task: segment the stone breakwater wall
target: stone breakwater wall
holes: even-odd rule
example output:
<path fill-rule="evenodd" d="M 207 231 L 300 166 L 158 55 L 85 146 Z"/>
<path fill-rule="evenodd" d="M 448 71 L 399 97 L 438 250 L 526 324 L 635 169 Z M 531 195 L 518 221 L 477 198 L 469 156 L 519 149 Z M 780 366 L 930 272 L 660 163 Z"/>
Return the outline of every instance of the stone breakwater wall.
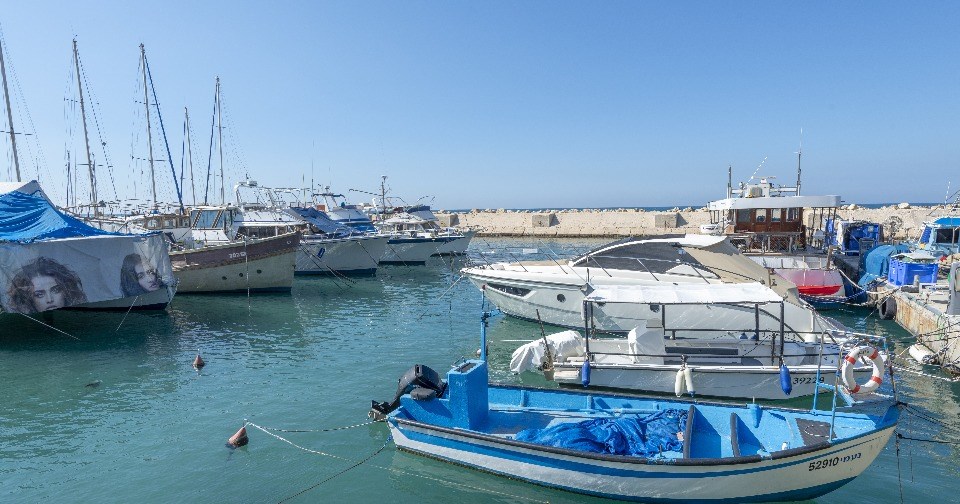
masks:
<path fill-rule="evenodd" d="M 687 208 L 667 211 L 646 211 L 639 209 L 596 209 L 544 211 L 522 210 L 475 210 L 459 213 L 439 211 L 437 215 L 442 225 L 474 229 L 481 236 L 545 237 L 577 238 L 582 237 L 604 237 L 651 236 L 686 233 L 699 233 L 701 225 L 710 223 L 710 212 L 704 208 L 697 209 Z M 886 240 L 916 239 L 922 230 L 924 221 L 934 220 L 939 211 L 932 207 L 912 207 L 906 204 L 880 208 L 864 208 L 852 205 L 842 207 L 838 212 L 840 219 L 855 219 L 884 224 Z M 811 219 L 810 212 L 805 212 L 805 219 Z"/>

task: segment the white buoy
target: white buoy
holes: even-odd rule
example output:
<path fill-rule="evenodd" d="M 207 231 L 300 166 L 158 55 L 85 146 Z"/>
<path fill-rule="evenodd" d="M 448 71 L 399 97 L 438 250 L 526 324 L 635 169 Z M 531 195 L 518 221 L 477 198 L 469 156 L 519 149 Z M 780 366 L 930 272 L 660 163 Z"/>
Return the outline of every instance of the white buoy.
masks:
<path fill-rule="evenodd" d="M 695 395 L 695 390 L 693 382 L 692 371 L 691 367 L 684 367 L 683 372 L 685 384 L 686 391 L 690 394 L 691 397 Z"/>
<path fill-rule="evenodd" d="M 937 361 L 937 354 L 931 350 L 926 346 L 920 343 L 917 343 L 909 347 L 909 355 L 921 364 L 935 364 Z"/>
<path fill-rule="evenodd" d="M 675 393 L 677 397 L 682 396 L 685 391 L 685 387 L 684 368 L 678 370 L 676 375 L 675 382 Z"/>

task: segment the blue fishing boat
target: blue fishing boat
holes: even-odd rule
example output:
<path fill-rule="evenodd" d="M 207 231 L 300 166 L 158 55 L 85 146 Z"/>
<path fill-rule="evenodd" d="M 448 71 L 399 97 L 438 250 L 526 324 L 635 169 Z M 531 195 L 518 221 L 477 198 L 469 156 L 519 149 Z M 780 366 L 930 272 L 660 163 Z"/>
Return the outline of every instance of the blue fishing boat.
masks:
<path fill-rule="evenodd" d="M 590 495 L 643 502 L 759 502 L 816 498 L 844 485 L 862 473 L 885 447 L 897 424 L 899 409 L 891 397 L 871 403 L 870 412 L 837 410 L 835 394 L 832 410 L 807 410 L 662 399 L 580 390 L 563 390 L 489 384 L 486 357 L 486 312 L 483 316 L 480 359 L 460 362 L 443 379 L 427 366 L 415 365 L 400 380 L 396 397 L 391 403 L 374 402 L 370 416 L 386 420 L 398 449 L 524 481 Z"/>

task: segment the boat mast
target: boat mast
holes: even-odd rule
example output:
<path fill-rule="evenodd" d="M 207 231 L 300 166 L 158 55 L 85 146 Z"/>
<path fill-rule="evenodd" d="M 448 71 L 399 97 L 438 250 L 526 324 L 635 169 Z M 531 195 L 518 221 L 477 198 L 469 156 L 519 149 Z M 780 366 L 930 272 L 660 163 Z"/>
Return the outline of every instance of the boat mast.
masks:
<path fill-rule="evenodd" d="M 381 210 L 380 219 L 381 221 L 385 220 L 386 205 L 385 196 L 385 181 L 388 177 L 385 175 L 381 175 Z"/>
<path fill-rule="evenodd" d="M 187 107 L 185 108 L 185 136 L 187 144 L 188 163 L 189 163 L 191 182 L 192 200 L 195 205 L 197 203 L 192 158 L 192 145 L 190 137 L 189 113 Z"/>
<path fill-rule="evenodd" d="M 148 83 L 145 50 L 144 45 L 140 43 L 141 57 L 141 63 L 143 76 L 144 90 L 144 101 L 146 117 L 146 124 L 149 155 L 148 159 L 150 168 L 151 182 L 154 211 L 158 207 L 157 202 L 154 163 L 151 128 Z"/>
<path fill-rule="evenodd" d="M 85 104 L 79 62 L 77 40 L 73 39 L 73 51 L 78 88 L 80 105 L 84 136 L 88 166 L 88 171 L 90 180 L 91 202 L 93 206 L 94 216 L 100 216 L 100 209 L 98 201 L 96 185 L 95 166 L 91 155 L 86 117 L 85 112 Z"/>
<path fill-rule="evenodd" d="M 11 141 L 15 169 L 17 182 L 21 182 L 21 178 L 17 151 L 15 137 L 14 125 L 12 117 L 12 112 L 4 61 L 2 41 L 0 43 L 0 74 L 2 78 L 6 110 L 8 119 L 9 133 Z"/>
<path fill-rule="evenodd" d="M 219 75 L 216 78 L 215 103 L 217 114 L 218 133 L 219 151 L 221 186 L 221 204 L 226 204 L 225 200 L 224 177 L 222 141 L 222 107 L 220 99 L 220 84 Z"/>

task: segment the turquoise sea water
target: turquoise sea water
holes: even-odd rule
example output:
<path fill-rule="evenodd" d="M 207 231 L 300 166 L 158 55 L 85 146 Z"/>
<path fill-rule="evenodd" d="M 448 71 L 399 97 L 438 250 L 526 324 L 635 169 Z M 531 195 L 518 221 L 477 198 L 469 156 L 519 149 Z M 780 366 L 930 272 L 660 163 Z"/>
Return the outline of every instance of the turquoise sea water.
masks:
<path fill-rule="evenodd" d="M 246 420 L 265 427 L 314 431 L 364 423 L 371 400 L 392 400 L 399 375 L 418 362 L 443 372 L 460 357 L 475 355 L 479 344 L 480 292 L 457 272 L 460 262 L 437 260 L 424 267 L 384 267 L 372 278 L 349 280 L 297 278 L 290 295 L 244 296 L 178 296 L 164 314 L 55 313 L 37 320 L 68 333 L 72 338 L 23 317 L 7 315 L 0 322 L 0 502 L 357 502 L 512 502 L 594 503 L 602 500 L 535 486 L 396 451 L 382 423 L 328 432 L 276 432 L 283 440 L 248 426 L 250 445 L 232 451 L 224 443 Z M 864 475 L 818 502 L 900 502 L 945 501 L 960 493 L 959 457 L 955 445 L 902 440 L 898 452 L 893 441 Z M 956 442 L 960 421 L 960 386 L 904 374 L 898 381 L 903 399 L 948 427 L 906 413 L 901 424 L 907 437 Z M 489 328 L 491 380 L 547 386 L 537 375 L 512 376 L 507 370 L 510 354 L 520 343 L 539 336 L 538 325 L 498 315 Z M 471 253 L 497 259 L 521 258 L 533 251 L 562 254 L 600 244 L 603 240 L 570 240 L 476 239 Z M 909 345 L 909 335 L 897 326 L 860 311 L 830 312 L 853 330 L 891 335 L 897 352 Z M 199 374 L 191 365 L 198 348 L 207 364 Z"/>

